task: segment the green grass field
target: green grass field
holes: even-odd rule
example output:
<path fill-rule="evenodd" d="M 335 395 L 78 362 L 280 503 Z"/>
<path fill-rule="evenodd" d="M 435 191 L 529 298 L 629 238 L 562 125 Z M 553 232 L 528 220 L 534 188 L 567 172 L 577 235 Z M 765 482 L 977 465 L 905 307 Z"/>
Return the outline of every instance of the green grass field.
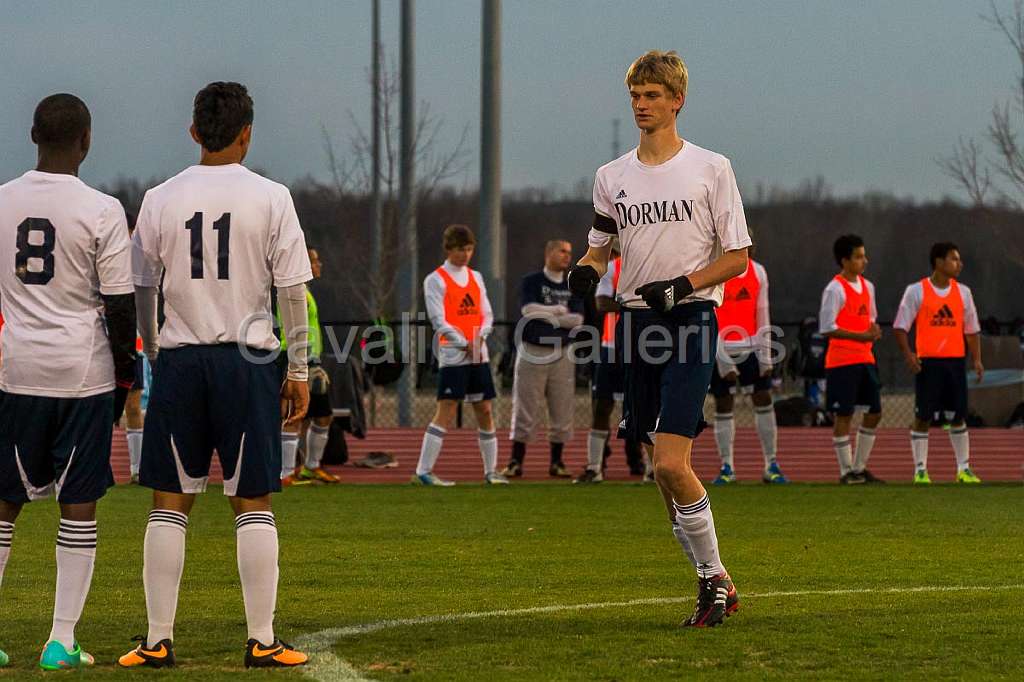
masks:
<path fill-rule="evenodd" d="M 776 489 L 750 485 L 711 491 L 723 557 L 744 599 L 739 613 L 715 630 L 683 630 L 676 626 L 691 610 L 695 587 L 692 571 L 671 534 L 655 489 L 639 485 L 609 484 L 585 488 L 525 483 L 502 489 L 462 486 L 447 490 L 389 486 L 291 488 L 275 500 L 282 550 L 277 629 L 282 639 L 323 644 L 325 653 L 303 672 L 319 679 L 600 680 L 715 678 L 1010 678 L 1019 679 L 1024 661 L 1024 547 L 1022 486 L 959 488 L 792 486 Z M 98 664 L 75 678 L 121 677 L 227 679 L 243 670 L 244 617 L 235 561 L 233 519 L 218 487 L 200 499 L 192 515 L 176 633 L 177 671 L 120 671 L 113 663 L 146 628 L 140 556 L 149 494 L 143 489 L 116 488 L 101 504 L 99 553 L 93 589 L 77 634 Z M 13 658 L 0 680 L 40 676 L 34 665 L 50 624 L 56 510 L 52 503 L 35 503 L 22 512 L 0 596 L 0 644 Z M 457 614 L 582 604 L 592 607 L 473 617 Z M 426 622 L 380 624 L 383 620 L 455 615 Z M 298 671 L 276 671 L 265 675 L 300 679 Z M 374 624 L 313 637 L 318 631 Z"/>

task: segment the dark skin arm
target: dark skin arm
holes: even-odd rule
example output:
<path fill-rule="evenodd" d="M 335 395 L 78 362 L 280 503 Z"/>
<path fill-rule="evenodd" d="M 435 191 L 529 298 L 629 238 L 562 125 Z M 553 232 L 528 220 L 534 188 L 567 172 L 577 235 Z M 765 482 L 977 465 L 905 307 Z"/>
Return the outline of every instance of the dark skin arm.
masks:
<path fill-rule="evenodd" d="M 823 334 L 830 338 L 854 340 L 854 341 L 871 342 L 876 341 L 881 338 L 882 334 L 881 329 L 877 323 L 872 323 L 868 330 L 864 332 L 855 332 L 839 329 Z"/>
<path fill-rule="evenodd" d="M 595 303 L 597 310 L 604 313 L 612 313 L 621 311 L 621 306 L 616 302 L 614 298 L 606 296 L 596 296 Z"/>
<path fill-rule="evenodd" d="M 904 330 L 894 328 L 893 332 L 907 365 L 912 374 L 918 374 L 921 370 L 921 364 L 919 359 L 915 353 L 910 349 L 908 333 Z"/>
<path fill-rule="evenodd" d="M 984 374 L 984 367 L 982 362 L 980 340 L 980 334 L 972 334 L 966 335 L 966 344 L 970 355 L 972 359 L 972 367 L 975 373 L 978 384 L 982 381 Z"/>

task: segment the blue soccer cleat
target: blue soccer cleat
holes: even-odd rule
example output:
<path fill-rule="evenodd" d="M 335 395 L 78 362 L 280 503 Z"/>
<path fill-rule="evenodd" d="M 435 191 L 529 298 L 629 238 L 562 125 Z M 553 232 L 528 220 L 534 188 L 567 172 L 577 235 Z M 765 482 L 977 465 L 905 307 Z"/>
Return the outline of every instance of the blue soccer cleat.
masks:
<path fill-rule="evenodd" d="M 51 640 L 45 647 L 40 657 L 39 665 L 42 670 L 61 670 L 92 666 L 94 662 L 93 656 L 82 650 L 77 641 L 70 652 L 59 641 Z"/>
<path fill-rule="evenodd" d="M 764 470 L 762 478 L 763 482 L 767 484 L 785 484 L 789 482 L 776 461 L 773 459 L 769 466 Z"/>
<path fill-rule="evenodd" d="M 411 482 L 415 485 L 447 487 L 451 487 L 455 485 L 455 482 L 442 479 L 437 476 L 432 472 L 429 472 L 424 474 L 414 475 Z"/>
<path fill-rule="evenodd" d="M 733 483 L 736 481 L 736 476 L 731 466 L 727 464 L 724 464 L 721 469 L 717 477 L 713 481 L 713 485 L 725 485 Z"/>

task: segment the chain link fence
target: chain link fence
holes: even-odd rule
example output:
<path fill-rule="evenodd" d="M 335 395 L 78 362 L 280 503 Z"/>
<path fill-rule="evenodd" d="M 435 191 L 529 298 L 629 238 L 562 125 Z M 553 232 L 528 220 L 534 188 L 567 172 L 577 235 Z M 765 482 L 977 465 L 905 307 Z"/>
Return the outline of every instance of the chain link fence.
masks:
<path fill-rule="evenodd" d="M 914 399 L 913 376 L 906 367 L 889 325 L 885 325 L 883 338 L 875 345 L 874 351 L 882 385 L 883 427 L 909 427 L 914 415 Z M 515 322 L 498 322 L 488 342 L 497 396 L 493 403 L 494 413 L 498 428 L 509 428 L 512 416 L 514 351 L 513 334 Z M 775 365 L 773 392 L 776 403 L 793 397 L 820 394 L 820 404 L 824 403 L 824 381 L 807 380 L 797 375 L 797 369 L 791 359 L 798 346 L 800 324 L 786 323 L 780 325 L 775 340 L 786 348 L 785 357 Z M 376 385 L 369 380 L 371 367 L 366 368 L 367 381 L 364 396 L 366 420 L 368 429 L 402 426 L 399 421 L 399 373 L 410 370 L 408 365 L 377 374 L 388 380 Z M 412 396 L 411 423 L 404 426 L 421 426 L 428 423 L 435 411 L 438 369 L 431 353 L 427 353 L 425 361 L 418 365 L 416 388 Z M 574 429 L 588 429 L 591 421 L 591 401 L 589 388 L 592 365 L 580 363 L 577 367 L 574 412 Z M 334 347 L 345 350 L 345 338 L 363 338 L 373 326 L 369 323 L 353 322 L 331 325 L 325 329 L 325 336 L 342 340 Z M 754 426 L 753 406 L 749 396 L 739 396 L 735 402 L 734 413 L 738 426 Z M 470 408 L 459 411 L 460 426 L 464 415 L 466 427 L 475 425 Z M 714 413 L 714 402 L 709 396 L 704 405 L 709 422 Z M 421 322 L 419 326 L 429 329 L 429 325 Z"/>

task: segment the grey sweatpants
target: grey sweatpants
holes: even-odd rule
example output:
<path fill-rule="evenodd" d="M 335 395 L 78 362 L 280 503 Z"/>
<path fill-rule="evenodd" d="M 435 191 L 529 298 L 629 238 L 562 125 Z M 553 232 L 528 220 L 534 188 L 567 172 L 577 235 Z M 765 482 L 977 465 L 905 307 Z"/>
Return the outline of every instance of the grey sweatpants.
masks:
<path fill-rule="evenodd" d="M 548 440 L 553 443 L 563 443 L 571 439 L 575 400 L 575 367 L 571 360 L 571 349 L 566 348 L 557 353 L 551 348 L 523 342 L 518 352 L 514 369 L 513 408 L 511 427 L 511 439 L 520 442 L 529 442 L 532 438 L 537 425 L 541 419 L 546 401 L 549 426 Z M 544 362 L 536 362 L 542 358 Z"/>

